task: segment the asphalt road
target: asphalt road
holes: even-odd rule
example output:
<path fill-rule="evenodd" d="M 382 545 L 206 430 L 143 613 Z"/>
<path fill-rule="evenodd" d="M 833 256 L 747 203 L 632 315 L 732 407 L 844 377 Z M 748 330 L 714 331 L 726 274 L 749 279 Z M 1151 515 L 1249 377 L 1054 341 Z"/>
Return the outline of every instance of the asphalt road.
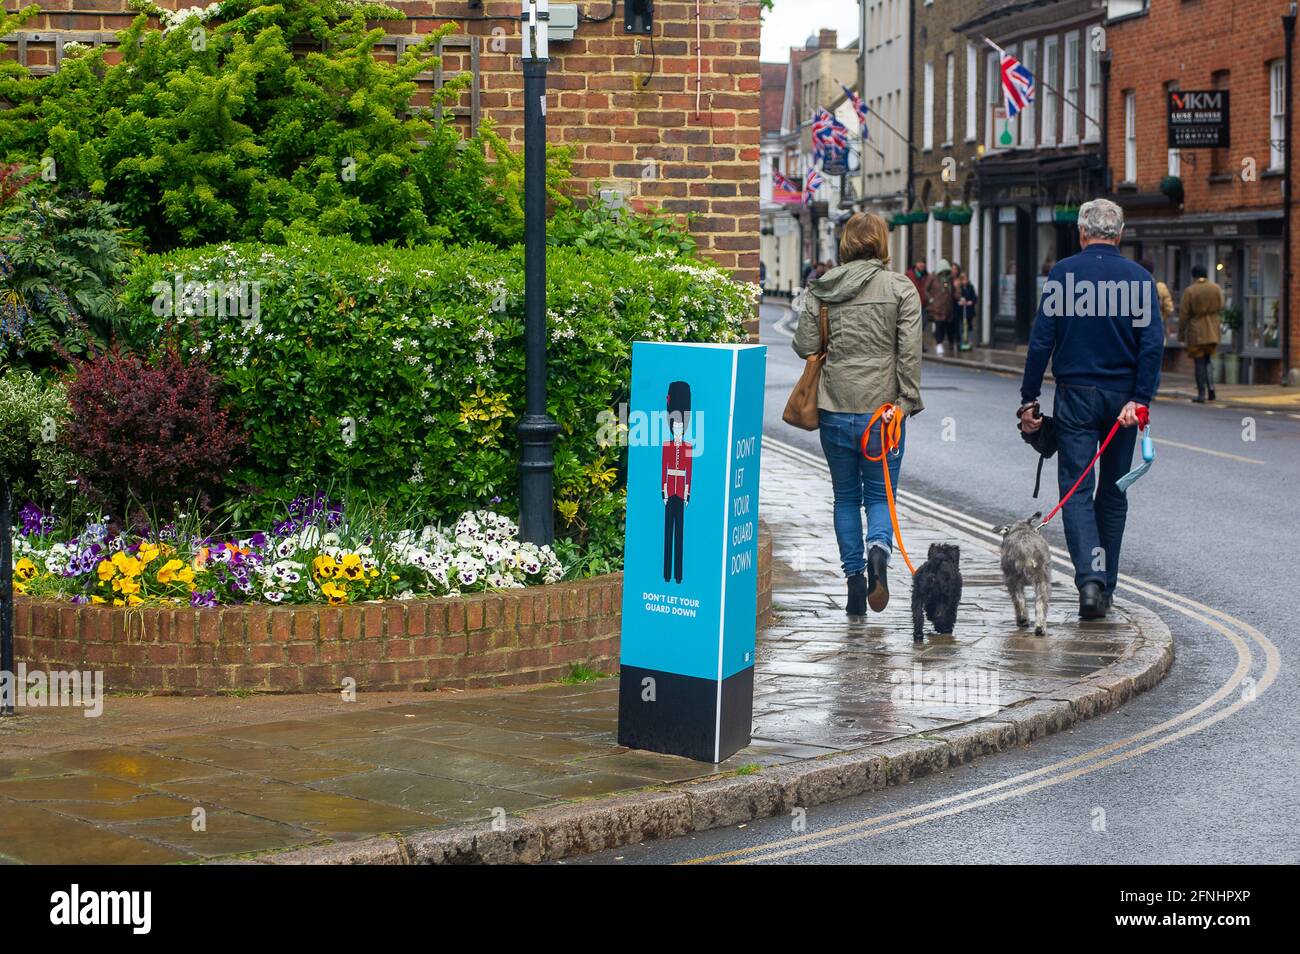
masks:
<path fill-rule="evenodd" d="M 1027 746 L 897 788 L 809 809 L 801 832 L 789 816 L 608 852 L 572 863 L 663 863 L 704 860 L 761 863 L 1294 863 L 1300 860 L 1300 695 L 1297 691 L 1300 554 L 1297 533 L 1300 420 L 1291 415 L 1194 406 L 1185 401 L 1157 401 L 1152 417 L 1159 459 L 1130 493 L 1130 514 L 1120 572 L 1197 601 L 1254 627 L 1279 651 L 1271 664 L 1263 644 L 1207 611 L 1186 615 L 1156 598 L 1144 599 L 1169 623 L 1176 640 L 1176 664 L 1163 683 L 1109 715 Z M 1055 503 L 1054 460 L 1045 469 L 1041 504 L 1031 499 L 1035 457 L 1013 432 L 1019 378 L 926 362 L 922 382 L 926 411 L 911 421 L 900 487 L 991 526 Z M 763 306 L 763 340 L 769 344 L 766 434 L 818 454 L 817 434 L 797 431 L 780 422 L 780 411 L 803 363 L 790 350 L 784 306 Z M 1057 520 L 1047 531 L 1053 545 L 1065 545 Z M 1099 746 L 1128 757 L 1097 759 Z"/>

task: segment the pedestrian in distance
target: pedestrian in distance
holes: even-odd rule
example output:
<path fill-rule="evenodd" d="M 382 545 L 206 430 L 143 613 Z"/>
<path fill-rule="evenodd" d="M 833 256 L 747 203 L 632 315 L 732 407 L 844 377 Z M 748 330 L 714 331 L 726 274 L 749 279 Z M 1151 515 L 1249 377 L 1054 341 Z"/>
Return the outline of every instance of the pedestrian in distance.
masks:
<path fill-rule="evenodd" d="M 889 270 L 889 230 L 884 219 L 873 213 L 857 213 L 845 224 L 840 243 L 840 265 L 809 283 L 792 347 L 804 359 L 821 350 L 819 315 L 822 304 L 827 306 L 828 346 L 818 388 L 819 434 L 832 479 L 834 527 L 847 587 L 846 612 L 854 617 L 885 609 L 889 598 L 887 573 L 893 550 L 892 521 L 880 458 L 883 427 L 873 427 L 866 450 L 876 461 L 867 461 L 860 442 L 874 413 L 886 403 L 895 408 L 886 418 L 902 415 L 897 452 L 888 455 L 890 482 L 896 488 L 904 452 L 906 418 L 922 411 L 920 388 L 922 329 L 922 303 L 910 276 Z"/>
<path fill-rule="evenodd" d="M 926 280 L 926 291 L 927 313 L 932 320 L 937 355 L 944 355 L 944 344 L 951 334 L 950 330 L 954 313 L 952 269 L 947 259 L 940 259 L 935 272 L 931 273 Z"/>
<path fill-rule="evenodd" d="M 927 277 L 927 266 L 925 260 L 918 260 L 905 273 L 914 286 L 918 294 L 923 314 L 927 312 L 927 301 L 925 289 Z"/>
<path fill-rule="evenodd" d="M 1179 336 L 1185 345 L 1188 356 L 1193 358 L 1197 393 L 1194 403 L 1204 403 L 1207 396 L 1210 401 L 1216 400 L 1211 362 L 1221 338 L 1221 326 L 1224 298 L 1220 286 L 1209 280 L 1206 268 L 1197 264 L 1192 270 L 1193 282 L 1182 294 L 1180 309 Z"/>
<path fill-rule="evenodd" d="M 1082 251 L 1057 263 L 1049 273 L 1031 333 L 1017 414 L 1022 432 L 1033 434 L 1043 425 L 1038 400 L 1049 360 L 1055 377 L 1054 419 L 1058 450 L 1058 481 L 1062 498 L 1082 474 L 1078 488 L 1062 507 L 1062 520 L 1079 593 L 1079 615 L 1085 619 L 1103 618 L 1110 606 L 1117 579 L 1128 504 L 1126 493 L 1115 485 L 1131 466 L 1140 409 L 1149 408 L 1158 388 L 1165 335 L 1156 314 L 1157 298 L 1151 273 L 1121 254 L 1118 247 L 1123 229 L 1123 212 L 1117 204 L 1101 198 L 1082 205 L 1077 223 Z M 1092 460 L 1117 420 L 1120 426 L 1100 456 L 1100 468 L 1094 479 Z"/>
<path fill-rule="evenodd" d="M 1157 278 L 1155 284 L 1159 305 L 1162 323 L 1162 328 L 1167 329 L 1169 321 L 1173 318 L 1177 310 L 1168 287 L 1165 282 Z M 1140 263 L 1154 278 L 1155 264 L 1153 258 L 1143 258 Z"/>
<path fill-rule="evenodd" d="M 974 336 L 974 323 L 978 298 L 976 290 L 965 270 L 957 269 L 953 285 L 955 324 L 955 347 L 967 352 L 971 349 Z"/>

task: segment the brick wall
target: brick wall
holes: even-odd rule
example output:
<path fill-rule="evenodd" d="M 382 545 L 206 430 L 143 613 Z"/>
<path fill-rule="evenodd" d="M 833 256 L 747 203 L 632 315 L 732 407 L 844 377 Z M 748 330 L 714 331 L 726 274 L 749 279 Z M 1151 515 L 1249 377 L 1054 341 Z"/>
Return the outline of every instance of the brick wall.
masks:
<path fill-rule="evenodd" d="M 548 140 L 573 147 L 575 185 L 585 192 L 595 182 L 625 184 L 635 205 L 655 204 L 681 216 L 694 215 L 690 228 L 699 241 L 701 254 L 735 271 L 738 279 L 757 282 L 759 251 L 759 3 L 705 0 L 656 3 L 652 55 L 650 38 L 625 35 L 622 4 L 606 23 L 580 23 L 574 41 L 552 44 L 548 88 Z M 518 0 L 489 0 L 473 11 L 466 0 L 391 0 L 409 19 L 381 24 L 390 34 L 426 33 L 447 22 L 458 23 L 457 32 L 483 37 L 481 107 L 507 137 L 522 144 L 523 103 L 517 20 L 472 20 L 467 17 L 519 17 Z M 22 28 L 27 32 L 116 31 L 131 22 L 124 0 L 34 0 L 46 13 Z M 30 66 L 53 64 L 53 42 L 30 44 L 27 53 Z M 448 71 L 468 68 L 468 56 L 451 52 L 444 61 Z M 591 16 L 604 16 L 607 5 L 583 2 L 579 8 Z M 164 7 L 189 6 L 191 0 L 159 0 Z"/>
<path fill-rule="evenodd" d="M 1125 133 L 1124 96 L 1127 90 L 1136 90 L 1137 193 L 1155 193 L 1168 169 L 1165 88 L 1171 80 L 1188 90 L 1213 89 L 1215 74 L 1228 70 L 1227 87 L 1230 91 L 1231 147 L 1217 156 L 1217 167 L 1225 174 L 1217 175 L 1213 149 L 1184 150 L 1180 177 L 1184 186 L 1184 210 L 1188 213 L 1256 211 L 1282 208 L 1282 176 L 1269 173 L 1269 63 L 1285 56 L 1281 18 L 1285 5 L 1268 0 L 1181 0 L 1177 3 L 1151 3 L 1148 14 L 1112 23 L 1107 28 L 1108 45 L 1112 52 L 1108 139 L 1110 162 L 1116 184 L 1124 178 Z M 1300 365 L 1300 289 L 1289 288 L 1292 332 L 1289 367 Z M 1245 157 L 1256 159 L 1258 178 L 1245 182 L 1240 175 Z M 1292 275 L 1300 275 L 1300 243 L 1293 243 Z M 1290 136 L 1300 135 L 1300 125 L 1292 115 Z M 1292 200 L 1292 221 L 1297 222 L 1297 203 Z"/>
<path fill-rule="evenodd" d="M 621 614 L 621 573 L 581 581 L 445 599 L 372 603 L 340 607 L 237 606 L 214 609 L 124 608 L 84 606 L 20 597 L 15 600 L 15 659 L 40 670 L 103 670 L 106 689 L 195 694 L 235 689 L 274 692 L 307 692 L 337 689 L 345 678 L 355 679 L 358 690 L 467 688 L 535 684 L 560 679 L 578 663 L 608 674 L 618 670 Z M 759 541 L 757 626 L 764 629 L 771 621 L 772 537 L 762 530 Z"/>

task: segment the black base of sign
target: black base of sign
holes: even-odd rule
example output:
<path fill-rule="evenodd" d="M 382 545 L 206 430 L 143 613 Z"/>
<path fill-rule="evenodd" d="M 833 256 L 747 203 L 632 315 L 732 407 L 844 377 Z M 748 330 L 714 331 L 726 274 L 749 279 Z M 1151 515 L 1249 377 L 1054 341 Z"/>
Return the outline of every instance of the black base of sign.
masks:
<path fill-rule="evenodd" d="M 753 671 L 751 666 L 721 681 L 721 719 L 716 718 L 719 699 L 718 681 L 647 669 L 623 666 L 620 676 L 618 743 L 626 747 L 682 756 L 709 763 L 726 759 L 750 743 L 752 725 Z M 647 701 L 646 679 L 654 679 L 653 701 Z M 719 736 L 715 747 L 715 727 Z"/>

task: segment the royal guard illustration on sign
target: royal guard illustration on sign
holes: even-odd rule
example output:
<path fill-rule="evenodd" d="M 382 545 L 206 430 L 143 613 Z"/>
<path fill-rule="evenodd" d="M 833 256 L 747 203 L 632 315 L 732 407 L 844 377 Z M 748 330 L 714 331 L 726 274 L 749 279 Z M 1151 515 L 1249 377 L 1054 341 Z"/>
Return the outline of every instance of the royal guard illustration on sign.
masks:
<path fill-rule="evenodd" d="M 664 581 L 674 579 L 678 584 L 682 583 L 683 569 L 684 511 L 690 498 L 692 471 L 692 445 L 683 439 L 687 421 L 690 415 L 691 393 L 689 384 L 683 381 L 674 381 L 669 386 L 667 400 L 668 418 L 671 430 L 671 440 L 662 446 L 661 485 L 665 508 L 664 537 Z"/>

